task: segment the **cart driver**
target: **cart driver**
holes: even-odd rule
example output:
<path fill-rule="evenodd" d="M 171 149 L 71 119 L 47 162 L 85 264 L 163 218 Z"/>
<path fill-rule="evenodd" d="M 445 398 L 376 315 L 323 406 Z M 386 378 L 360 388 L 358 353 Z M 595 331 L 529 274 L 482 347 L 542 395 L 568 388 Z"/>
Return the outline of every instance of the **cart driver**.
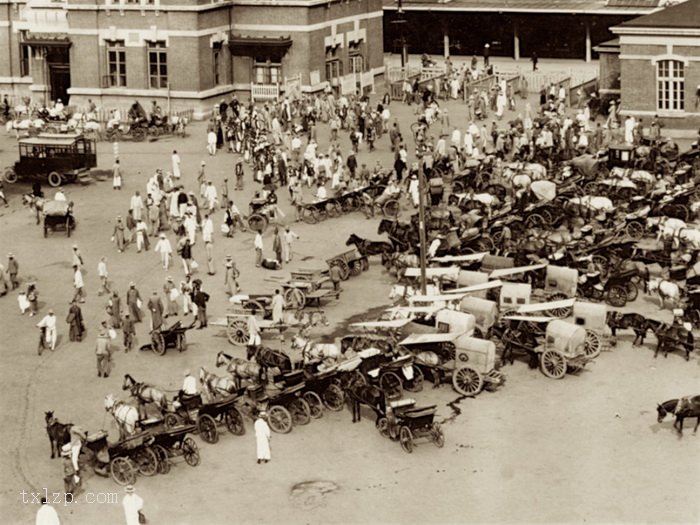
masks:
<path fill-rule="evenodd" d="M 391 198 L 398 198 L 401 193 L 401 189 L 396 180 L 393 176 L 390 179 L 388 184 L 383 191 L 381 195 L 376 198 L 374 202 L 375 206 L 381 206 L 385 203 Z"/>
<path fill-rule="evenodd" d="M 197 382 L 195 378 L 191 373 L 190 370 L 185 370 L 184 377 L 182 389 L 182 399 L 190 398 L 198 395 Z"/>
<path fill-rule="evenodd" d="M 61 189 L 60 189 L 55 192 L 54 200 L 57 201 L 66 202 L 67 200 L 65 195 Z"/>

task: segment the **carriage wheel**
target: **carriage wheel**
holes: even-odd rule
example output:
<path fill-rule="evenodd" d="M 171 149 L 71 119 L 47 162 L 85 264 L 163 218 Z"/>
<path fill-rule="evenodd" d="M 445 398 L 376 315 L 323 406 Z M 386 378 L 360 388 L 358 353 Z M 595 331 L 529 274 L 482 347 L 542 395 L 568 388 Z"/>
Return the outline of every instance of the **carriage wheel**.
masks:
<path fill-rule="evenodd" d="M 226 330 L 228 339 L 231 344 L 241 346 L 247 344 L 250 338 L 250 336 L 247 325 L 247 322 L 241 319 L 235 319 L 229 323 Z"/>
<path fill-rule="evenodd" d="M 292 416 L 286 408 L 278 405 L 273 405 L 268 412 L 268 422 L 271 428 L 275 432 L 285 434 L 290 432 L 292 429 Z"/>
<path fill-rule="evenodd" d="M 376 427 L 381 436 L 386 437 L 384 438 L 389 438 L 390 436 L 388 425 L 388 421 L 386 417 L 382 417 L 377 420 Z"/>
<path fill-rule="evenodd" d="M 13 168 L 7 168 L 4 173 L 4 178 L 5 182 L 12 184 L 16 183 L 17 182 L 19 177 Z"/>
<path fill-rule="evenodd" d="M 61 186 L 62 182 L 62 177 L 58 172 L 54 171 L 53 171 L 48 174 L 47 181 L 50 186 L 55 188 Z"/>
<path fill-rule="evenodd" d="M 252 214 L 248 219 L 248 225 L 250 229 L 262 233 L 267 229 L 268 223 L 267 219 L 261 215 L 257 214 Z"/>
<path fill-rule="evenodd" d="M 609 305 L 616 307 L 624 307 L 627 301 L 627 292 L 624 286 L 618 285 L 614 285 L 609 288 L 606 298 Z"/>
<path fill-rule="evenodd" d="M 369 261 L 367 257 L 363 257 L 360 261 L 362 271 L 366 271 L 369 270 Z"/>
<path fill-rule="evenodd" d="M 465 188 L 463 183 L 460 181 L 454 181 L 452 185 L 452 193 L 455 194 L 460 194 L 465 192 Z"/>
<path fill-rule="evenodd" d="M 476 245 L 477 249 L 482 252 L 489 252 L 493 250 L 495 246 L 491 238 L 486 237 L 482 237 L 477 240 Z"/>
<path fill-rule="evenodd" d="M 433 442 L 436 446 L 436 447 L 440 448 L 444 447 L 445 441 L 444 433 L 441 427 L 438 423 L 433 423 L 431 431 Z"/>
<path fill-rule="evenodd" d="M 537 228 L 545 226 L 545 220 L 543 216 L 539 214 L 531 214 L 526 218 L 525 223 L 526 227 L 533 228 Z"/>
<path fill-rule="evenodd" d="M 391 395 L 395 395 L 400 398 L 403 389 L 402 386 L 402 382 L 399 376 L 393 372 L 389 371 L 384 373 L 380 377 L 379 382 L 379 386 L 382 391 L 387 394 Z"/>
<path fill-rule="evenodd" d="M 322 394 L 322 397 L 325 407 L 332 411 L 341 411 L 344 405 L 345 397 L 344 391 L 337 384 L 330 384 Z"/>
<path fill-rule="evenodd" d="M 136 452 L 134 458 L 139 474 L 146 476 L 154 476 L 158 471 L 158 464 L 159 466 L 158 456 L 151 447 L 147 446 L 148 447 L 143 447 Z"/>
<path fill-rule="evenodd" d="M 336 259 L 330 263 L 330 267 L 337 266 L 340 272 L 340 278 L 344 281 L 348 279 L 350 275 L 350 269 L 346 261 L 340 259 Z"/>
<path fill-rule="evenodd" d="M 555 317 L 562 319 L 567 317 L 571 314 L 572 308 L 570 307 L 564 307 L 560 308 L 556 308 L 549 310 L 549 314 Z M 560 301 L 568 299 L 563 293 L 555 293 L 550 296 L 548 300 L 551 301 Z"/>
<path fill-rule="evenodd" d="M 241 308 L 245 310 L 250 311 L 252 315 L 264 314 L 265 310 L 263 306 L 259 301 L 250 299 L 242 302 Z"/>
<path fill-rule="evenodd" d="M 494 244 L 494 245 L 499 246 L 501 245 L 503 232 L 500 230 L 491 234 L 491 239 Z"/>
<path fill-rule="evenodd" d="M 327 215 L 332 218 L 340 216 L 342 212 L 342 210 L 339 204 L 334 202 L 332 203 L 328 203 L 325 208 Z"/>
<path fill-rule="evenodd" d="M 540 362 L 540 366 L 543 373 L 546 376 L 553 379 L 560 379 L 564 377 L 567 369 L 567 365 L 565 357 L 557 351 L 551 350 L 547 350 L 541 355 Z"/>
<path fill-rule="evenodd" d="M 550 224 L 554 222 L 554 218 L 553 214 L 551 210 L 545 208 L 540 210 L 540 213 L 545 220 L 546 224 Z"/>
<path fill-rule="evenodd" d="M 447 356 L 447 360 L 454 360 L 456 357 L 456 347 L 454 343 L 447 341 L 449 342 L 442 342 L 440 345 L 440 352 Z"/>
<path fill-rule="evenodd" d="M 606 276 L 609 268 L 608 264 L 608 260 L 606 257 L 599 255 L 593 255 L 591 259 L 592 263 L 597 267 L 601 274 L 601 276 Z"/>
<path fill-rule="evenodd" d="M 245 434 L 245 427 L 244 423 L 243 418 L 239 410 L 235 407 L 231 407 L 224 415 L 225 424 L 227 428 L 230 433 L 235 435 L 240 436 Z"/>
<path fill-rule="evenodd" d="M 355 370 L 351 375 L 347 385 L 352 386 L 368 386 L 368 382 L 365 376 L 359 370 Z"/>
<path fill-rule="evenodd" d="M 644 234 L 644 226 L 640 223 L 636 221 L 632 221 L 626 226 L 625 230 L 628 236 L 635 240 L 641 240 Z"/>
<path fill-rule="evenodd" d="M 134 141 L 140 142 L 146 139 L 146 131 L 142 128 L 136 128 L 131 130 L 131 134 Z"/>
<path fill-rule="evenodd" d="M 328 214 L 325 208 L 321 208 L 323 209 L 314 209 L 314 212 L 316 216 L 317 220 L 317 222 L 324 221 L 328 218 Z"/>
<path fill-rule="evenodd" d="M 585 353 L 588 358 L 592 359 L 598 356 L 601 352 L 602 348 L 602 344 L 601 339 L 596 331 L 586 329 L 586 336 L 584 346 Z"/>
<path fill-rule="evenodd" d="M 483 389 L 483 379 L 480 373 L 468 366 L 464 366 L 457 369 L 453 372 L 452 379 L 454 389 L 461 394 L 467 396 L 475 396 Z"/>
<path fill-rule="evenodd" d="M 188 436 L 183 440 L 182 445 L 182 450 L 184 458 L 188 465 L 193 467 L 197 466 L 200 462 L 200 456 L 198 447 L 194 439 Z"/>
<path fill-rule="evenodd" d="M 351 197 L 345 197 L 340 203 L 340 205 L 341 211 L 346 213 L 350 212 L 354 209 L 354 205 L 353 200 Z"/>
<path fill-rule="evenodd" d="M 314 209 L 310 208 L 305 208 L 303 212 L 302 218 L 305 223 L 310 224 L 315 224 L 318 222 L 318 218 Z"/>
<path fill-rule="evenodd" d="M 130 460 L 125 457 L 116 457 L 110 463 L 110 473 L 113 480 L 120 485 L 123 486 L 134 484 L 136 480 L 136 470 Z"/>
<path fill-rule="evenodd" d="M 160 356 L 164 355 L 166 352 L 166 346 L 165 342 L 164 337 L 160 331 L 156 331 L 151 334 L 152 344 L 151 346 L 154 353 Z"/>
<path fill-rule="evenodd" d="M 285 303 L 285 307 L 288 309 L 300 309 L 304 307 L 306 303 L 306 299 L 304 293 L 300 289 L 294 288 L 287 288 L 284 292 L 283 296 Z"/>
<path fill-rule="evenodd" d="M 154 445 L 153 449 L 156 454 L 158 458 L 158 474 L 167 474 L 170 470 L 171 465 L 170 464 L 168 451 L 161 445 Z"/>
<path fill-rule="evenodd" d="M 594 182 L 589 182 L 584 185 L 584 192 L 588 195 L 593 195 L 597 194 L 598 188 L 598 184 Z"/>
<path fill-rule="evenodd" d="M 292 418 L 292 422 L 294 426 L 302 426 L 308 424 L 311 419 L 311 409 L 307 402 L 302 398 L 297 398 L 287 406 Z"/>
<path fill-rule="evenodd" d="M 406 426 L 401 426 L 399 433 L 399 439 L 403 450 L 408 453 L 412 453 L 413 449 L 413 438 L 411 430 Z"/>
<path fill-rule="evenodd" d="M 413 379 L 410 380 L 404 379 L 403 383 L 403 387 L 406 391 L 411 392 L 419 392 L 423 390 L 424 375 L 421 369 L 417 365 L 412 365 L 413 375 Z"/>
<path fill-rule="evenodd" d="M 197 420 L 197 427 L 200 435 L 205 442 L 212 444 L 218 442 L 219 438 L 216 423 L 213 417 L 208 414 L 199 414 Z"/>
<path fill-rule="evenodd" d="M 358 276 L 363 272 L 361 262 L 360 260 L 354 260 L 350 266 L 349 264 L 350 270 L 350 274 L 353 276 Z"/>
<path fill-rule="evenodd" d="M 637 284 L 633 280 L 628 280 L 626 285 L 627 301 L 632 302 L 636 300 L 639 292 Z"/>
<path fill-rule="evenodd" d="M 320 419 L 323 415 L 323 403 L 319 395 L 312 391 L 308 391 L 303 394 L 303 398 L 306 402 L 309 407 L 310 411 L 310 416 L 314 419 Z"/>
<path fill-rule="evenodd" d="M 390 199 L 382 206 L 382 211 L 385 217 L 390 218 L 394 218 L 398 217 L 400 210 L 400 202 L 396 199 Z"/>
<path fill-rule="evenodd" d="M 171 429 L 179 425 L 180 424 L 180 420 L 177 415 L 176 415 L 172 413 L 167 413 L 164 417 L 164 425 L 166 429 Z"/>

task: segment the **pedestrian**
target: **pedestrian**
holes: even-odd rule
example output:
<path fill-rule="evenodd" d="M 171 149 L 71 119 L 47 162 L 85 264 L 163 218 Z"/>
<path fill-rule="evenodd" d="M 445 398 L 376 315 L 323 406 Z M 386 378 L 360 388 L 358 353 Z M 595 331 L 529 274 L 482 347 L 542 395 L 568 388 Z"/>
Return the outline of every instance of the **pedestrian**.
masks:
<path fill-rule="evenodd" d="M 260 464 L 269 462 L 271 458 L 270 446 L 271 434 L 269 426 L 266 420 L 267 415 L 265 411 L 260 411 L 254 425 L 256 439 L 257 457 L 257 463 Z"/>
<path fill-rule="evenodd" d="M 209 294 L 201 290 L 201 284 L 193 287 L 192 301 L 197 307 L 197 319 L 199 323 L 198 329 L 202 329 L 208 325 L 207 321 L 206 304 L 209 299 Z"/>
<path fill-rule="evenodd" d="M 224 284 L 227 295 L 231 296 L 238 292 L 240 288 L 237 280 L 239 276 L 239 272 L 231 255 L 227 255 L 225 262 L 225 277 Z"/>
<path fill-rule="evenodd" d="M 110 318 L 111 326 L 114 328 L 121 328 L 121 300 L 117 291 L 115 289 L 112 294 L 107 303 L 106 307 L 106 311 Z"/>
<path fill-rule="evenodd" d="M 246 352 L 247 358 L 249 361 L 255 354 L 257 349 L 261 344 L 261 331 L 256 319 L 255 315 L 248 315 L 247 328 L 249 335 L 249 339 Z"/>
<path fill-rule="evenodd" d="M 218 192 L 210 179 L 205 186 L 204 194 L 204 198 L 206 199 L 208 210 L 210 214 L 214 212 L 218 205 Z"/>
<path fill-rule="evenodd" d="M 84 261 L 81 253 L 77 245 L 75 243 L 72 247 L 72 265 L 81 268 L 84 266 Z"/>
<path fill-rule="evenodd" d="M 30 309 L 29 317 L 35 316 L 38 312 L 38 291 L 36 287 L 36 283 L 30 282 L 27 286 L 26 296 L 29 303 L 29 311 Z"/>
<path fill-rule="evenodd" d="M 155 246 L 154 251 L 160 254 L 161 262 L 164 270 L 168 271 L 170 264 L 172 253 L 172 248 L 170 242 L 164 233 L 160 233 L 159 240 Z"/>
<path fill-rule="evenodd" d="M 179 245 L 178 252 L 182 258 L 183 266 L 186 275 L 191 275 L 193 270 L 192 263 L 192 253 L 190 241 L 188 237 L 184 237 L 180 240 Z"/>
<path fill-rule="evenodd" d="M 41 506 L 37 512 L 36 517 L 35 525 L 60 525 L 60 520 L 58 515 L 56 511 L 48 502 L 46 498 L 42 497 L 41 500 Z"/>
<path fill-rule="evenodd" d="M 8 274 L 10 283 L 10 288 L 13 290 L 19 286 L 19 282 L 17 278 L 18 272 L 19 267 L 16 259 L 13 253 L 8 253 L 8 261 L 6 270 Z"/>
<path fill-rule="evenodd" d="M 134 323 L 137 323 L 142 321 L 141 309 L 142 305 L 142 300 L 139 291 L 135 288 L 135 283 L 131 282 L 129 285 L 129 288 L 126 294 L 126 298 L 127 306 L 131 315 L 131 317 Z"/>
<path fill-rule="evenodd" d="M 289 226 L 285 226 L 285 231 L 283 237 L 282 247 L 283 247 L 282 253 L 284 258 L 284 263 L 290 263 L 293 257 L 292 245 L 295 239 L 299 239 L 299 235 L 292 231 L 291 231 Z"/>
<path fill-rule="evenodd" d="M 279 289 L 276 289 L 271 301 L 272 315 L 273 324 L 279 323 L 281 325 L 284 321 L 284 307 L 285 305 L 283 297 L 281 294 Z M 281 336 L 282 340 L 284 340 L 283 334 Z"/>
<path fill-rule="evenodd" d="M 73 278 L 73 282 L 75 290 L 74 300 L 84 303 L 85 301 L 84 282 L 83 278 L 82 273 L 79 266 L 74 264 L 73 267 L 74 274 Z"/>
<path fill-rule="evenodd" d="M 131 197 L 130 204 L 130 210 L 131 216 L 134 222 L 140 221 L 144 207 L 143 200 L 141 196 L 139 191 L 136 191 L 134 195 Z"/>
<path fill-rule="evenodd" d="M 532 67 L 532 71 L 537 71 L 538 69 L 538 57 L 536 52 L 533 52 L 531 57 Z"/>
<path fill-rule="evenodd" d="M 213 222 L 207 213 L 205 215 L 201 225 L 202 231 L 202 238 L 205 245 L 205 250 L 207 261 L 207 271 L 208 275 L 215 275 L 215 270 L 213 256 L 213 233 L 214 229 Z"/>
<path fill-rule="evenodd" d="M 113 190 L 122 190 L 122 173 L 119 159 L 115 159 L 114 166 L 113 164 L 112 170 L 113 186 Z"/>
<path fill-rule="evenodd" d="M 151 331 L 159 330 L 163 324 L 163 317 L 164 309 L 163 304 L 156 290 L 153 290 L 151 298 L 148 299 L 147 307 L 151 314 Z"/>
<path fill-rule="evenodd" d="M 98 377 L 102 377 L 106 378 L 109 377 L 111 365 L 110 361 L 111 359 L 110 337 L 106 328 L 106 323 L 103 322 L 97 336 L 95 354 L 96 354 L 97 372 Z"/>
<path fill-rule="evenodd" d="M 122 501 L 122 505 L 124 510 L 126 521 L 126 525 L 139 525 L 147 522 L 146 518 L 142 511 L 143 507 L 143 499 L 135 493 L 133 485 L 127 485 L 125 489 L 125 495 Z"/>
<path fill-rule="evenodd" d="M 262 236 L 260 231 L 256 231 L 254 242 L 255 254 L 256 254 L 255 261 L 256 267 L 260 267 L 262 262 L 263 254 L 263 241 Z"/>
<path fill-rule="evenodd" d="M 112 236 L 112 241 L 116 243 L 119 253 L 123 253 L 126 243 L 126 227 L 123 220 L 121 216 L 117 216 L 115 225 L 114 230 Z"/>
<path fill-rule="evenodd" d="M 229 201 L 229 197 L 228 180 L 227 178 L 224 178 L 221 187 L 221 208 L 225 210 L 227 206 Z"/>
<path fill-rule="evenodd" d="M 98 276 L 100 280 L 100 288 L 98 291 L 98 296 L 111 293 L 108 282 L 108 272 L 106 263 L 108 259 L 104 256 L 102 256 L 98 264 Z"/>
<path fill-rule="evenodd" d="M 183 299 L 183 315 L 188 316 L 191 309 L 194 314 L 194 309 L 192 303 L 192 284 L 190 280 L 190 276 L 186 276 L 184 281 L 180 281 L 180 292 Z"/>
<path fill-rule="evenodd" d="M 490 43 L 485 43 L 483 51 L 484 69 L 488 69 L 489 67 L 490 61 L 489 63 L 490 57 Z"/>
<path fill-rule="evenodd" d="M 235 167 L 235 173 L 236 181 L 235 190 L 243 190 L 244 186 L 244 178 L 243 161 L 239 159 Z"/>
<path fill-rule="evenodd" d="M 75 300 L 72 300 L 66 320 L 69 325 L 69 338 L 71 342 L 81 342 L 85 329 L 81 310 Z"/>
<path fill-rule="evenodd" d="M 135 230 L 136 242 L 137 253 L 139 253 L 143 250 L 148 250 L 149 247 L 148 242 L 148 228 L 143 219 L 139 218 L 136 224 Z"/>
<path fill-rule="evenodd" d="M 164 285 L 164 292 L 166 299 L 166 303 L 167 307 L 165 317 L 174 316 L 178 316 L 178 306 L 176 301 L 180 294 L 178 288 L 174 284 L 172 276 L 168 276 Z"/>
<path fill-rule="evenodd" d="M 125 349 L 125 353 L 129 352 L 132 348 L 133 342 L 135 335 L 135 327 L 130 315 L 128 311 L 124 313 L 123 327 L 123 341 Z"/>
<path fill-rule="evenodd" d="M 329 271 L 330 279 L 336 292 L 341 292 L 340 284 L 342 279 L 339 265 L 331 265 Z"/>
<path fill-rule="evenodd" d="M 216 154 L 217 146 L 217 133 L 212 129 L 210 129 L 207 134 L 207 150 L 210 156 L 214 156 Z"/>
<path fill-rule="evenodd" d="M 77 493 L 78 488 L 76 479 L 77 477 L 71 457 L 71 448 L 70 443 L 67 443 L 61 447 L 61 455 L 63 472 L 64 488 L 65 494 L 70 494 L 74 497 Z"/>
<path fill-rule="evenodd" d="M 275 228 L 273 240 L 273 250 L 275 254 L 276 259 L 282 264 L 285 260 L 283 254 L 283 247 L 284 241 L 281 227 L 277 226 Z"/>
<path fill-rule="evenodd" d="M 181 177 L 181 172 L 180 167 L 181 161 L 179 156 L 176 150 L 174 150 L 171 156 L 172 168 L 172 176 L 178 184 Z"/>

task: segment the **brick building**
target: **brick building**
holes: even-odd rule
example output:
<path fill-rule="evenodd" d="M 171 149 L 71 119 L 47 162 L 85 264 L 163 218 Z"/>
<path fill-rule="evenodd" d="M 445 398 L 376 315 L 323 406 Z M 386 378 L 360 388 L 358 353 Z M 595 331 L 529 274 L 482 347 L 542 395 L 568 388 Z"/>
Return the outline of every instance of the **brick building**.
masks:
<path fill-rule="evenodd" d="M 253 92 L 260 98 L 271 97 L 284 89 L 309 92 L 321 90 L 328 84 L 346 91 L 371 85 L 374 77 L 383 74 L 382 0 L 277 0 L 273 2 L 250 0 L 0 0 L 0 92 L 17 96 L 29 94 L 35 100 L 69 99 L 71 104 L 81 105 L 89 98 L 104 107 L 115 105 L 125 106 L 137 99 L 149 105 L 152 99 L 171 109 L 191 108 L 205 112 L 218 100 L 233 93 L 246 99 Z"/>
<path fill-rule="evenodd" d="M 648 118 L 657 115 L 664 120 L 666 127 L 682 129 L 700 127 L 700 0 L 688 0 L 683 3 L 669 7 L 661 11 L 634 19 L 611 29 L 619 38 L 620 95 L 622 104 L 622 113 Z"/>

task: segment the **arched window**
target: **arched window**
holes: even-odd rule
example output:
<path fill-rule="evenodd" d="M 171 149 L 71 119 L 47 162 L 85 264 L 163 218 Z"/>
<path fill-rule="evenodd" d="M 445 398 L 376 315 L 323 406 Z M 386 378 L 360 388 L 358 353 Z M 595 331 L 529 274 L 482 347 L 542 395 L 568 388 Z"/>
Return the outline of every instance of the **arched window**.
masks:
<path fill-rule="evenodd" d="M 684 110 L 684 66 L 683 62 L 675 60 L 662 60 L 657 63 L 657 106 L 658 110 L 679 111 Z"/>

